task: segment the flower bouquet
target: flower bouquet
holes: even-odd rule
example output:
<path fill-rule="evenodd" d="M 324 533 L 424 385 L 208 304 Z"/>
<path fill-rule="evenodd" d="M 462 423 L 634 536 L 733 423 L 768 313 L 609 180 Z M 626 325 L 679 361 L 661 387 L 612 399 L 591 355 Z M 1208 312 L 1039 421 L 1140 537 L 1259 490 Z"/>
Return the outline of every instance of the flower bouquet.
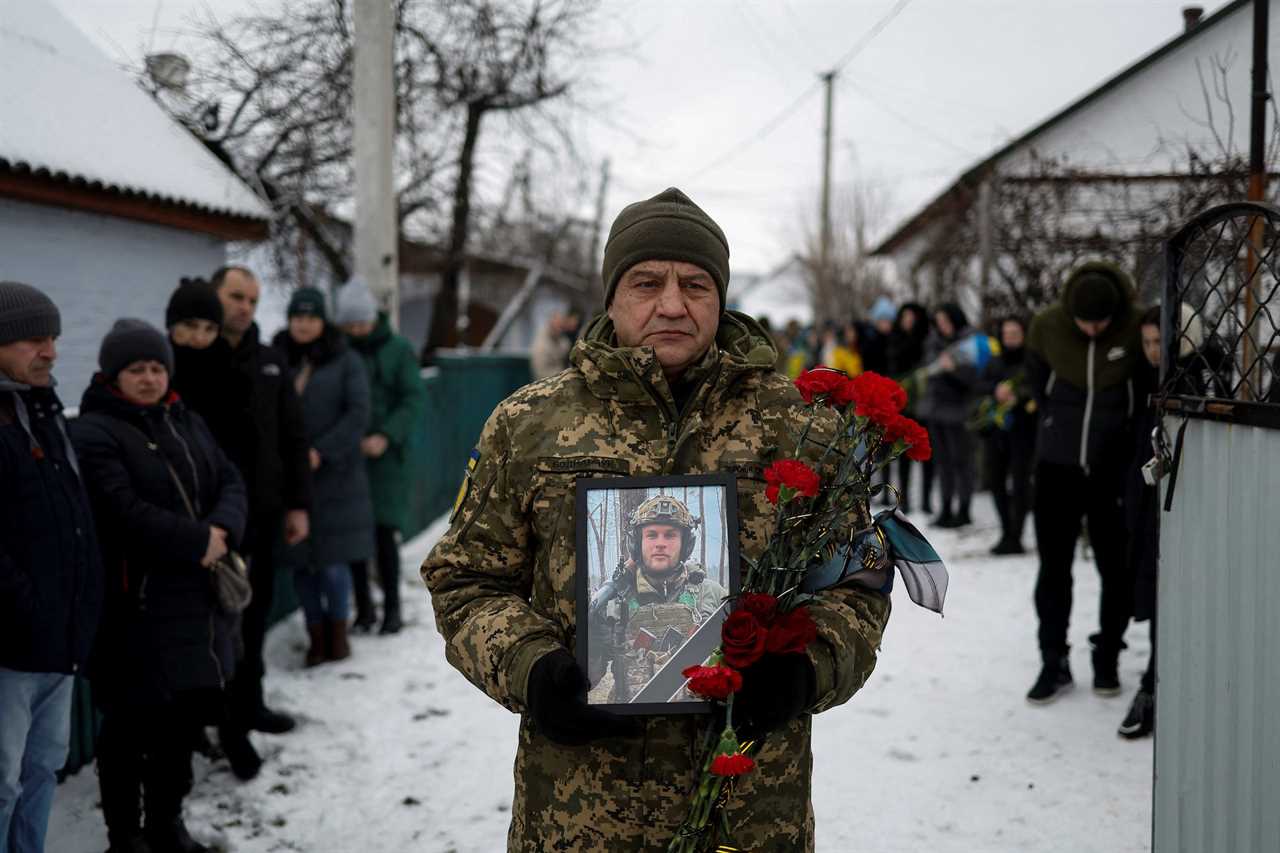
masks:
<path fill-rule="evenodd" d="M 902 454 L 921 462 L 932 455 L 928 435 L 923 426 L 900 414 L 908 399 L 901 385 L 873 372 L 851 378 L 839 371 L 819 366 L 794 380 L 810 414 L 795 440 L 794 458 L 778 458 L 765 471 L 767 499 L 776 506 L 774 529 L 757 561 L 746 560 L 745 580 L 722 627 L 720 646 L 704 664 L 684 669 L 690 691 L 723 707 L 724 725 L 713 724 L 708 734 L 706 757 L 685 818 L 668 847 L 668 853 L 695 853 L 736 849 L 727 845 L 731 830 L 724 807 L 737 777 L 754 771 L 758 741 L 741 740 L 734 726 L 733 699 L 743 685 L 742 671 L 769 655 L 802 653 L 817 638 L 817 628 L 805 605 L 821 590 L 849 580 L 886 592 L 891 586 L 894 565 L 902 571 L 913 600 L 940 612 L 945 590 L 945 570 L 927 542 L 896 511 L 886 511 L 866 526 L 876 474 Z M 817 459 L 812 467 L 799 457 Z"/>

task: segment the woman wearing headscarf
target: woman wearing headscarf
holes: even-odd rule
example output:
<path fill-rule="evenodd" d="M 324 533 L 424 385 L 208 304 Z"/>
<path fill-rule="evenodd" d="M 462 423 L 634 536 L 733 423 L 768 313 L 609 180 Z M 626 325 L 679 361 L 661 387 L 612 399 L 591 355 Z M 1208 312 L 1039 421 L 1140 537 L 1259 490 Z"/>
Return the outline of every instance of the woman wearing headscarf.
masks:
<path fill-rule="evenodd" d="M 288 327 L 275 337 L 274 345 L 285 352 L 302 406 L 313 478 L 310 537 L 287 550 L 284 562 L 294 568 L 295 586 L 304 611 L 310 644 L 305 660 L 307 666 L 343 659 L 351 655 L 348 634 L 352 587 L 350 563 L 372 559 L 375 552 L 374 521 L 369 482 L 361 447 L 371 415 L 371 395 L 367 371 L 360 357 L 347 344 L 340 330 L 328 321 L 324 294 L 315 288 L 300 288 L 292 295 L 287 309 Z"/>
<path fill-rule="evenodd" d="M 100 370 L 83 396 L 80 415 L 70 427 L 93 506 L 105 571 L 106 596 L 103 623 L 90 668 L 95 700 L 104 714 L 97 750 L 102 805 L 112 851 L 203 851 L 208 849 L 191 838 L 182 820 L 182 801 L 191 788 L 191 734 L 193 727 L 220 722 L 224 708 L 222 691 L 233 670 L 233 618 L 222 612 L 214 592 L 210 568 L 241 540 L 246 518 L 246 492 L 238 471 L 218 447 L 203 420 L 170 388 L 175 359 L 165 335 L 141 320 L 119 319 L 103 340 L 99 357 Z"/>

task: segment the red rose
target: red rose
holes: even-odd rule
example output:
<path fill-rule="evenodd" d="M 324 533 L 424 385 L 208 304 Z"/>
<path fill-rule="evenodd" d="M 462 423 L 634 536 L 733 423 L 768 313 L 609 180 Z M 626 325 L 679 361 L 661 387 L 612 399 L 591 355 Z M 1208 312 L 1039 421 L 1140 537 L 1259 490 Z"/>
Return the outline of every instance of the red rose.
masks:
<path fill-rule="evenodd" d="M 682 671 L 682 675 L 689 680 L 689 691 L 709 699 L 722 700 L 742 688 L 742 675 L 732 668 L 724 666 L 690 666 Z"/>
<path fill-rule="evenodd" d="M 776 504 L 780 496 L 780 489 L 784 488 L 789 490 L 787 501 L 797 494 L 809 497 L 817 495 L 821 481 L 818 475 L 808 466 L 797 460 L 784 459 L 773 462 L 764 472 L 767 484 L 766 497 L 770 502 Z"/>
<path fill-rule="evenodd" d="M 806 607 L 798 607 L 790 611 L 778 615 L 776 621 L 768 630 L 766 641 L 766 652 L 777 654 L 801 653 L 817 638 L 817 629 Z"/>
<path fill-rule="evenodd" d="M 847 405 L 852 399 L 853 387 L 848 376 L 841 371 L 826 367 L 819 367 L 806 371 L 794 380 L 795 385 L 806 403 L 812 403 L 816 397 L 821 397 L 831 404 L 837 406 Z"/>
<path fill-rule="evenodd" d="M 742 775 L 753 771 L 755 767 L 753 759 L 740 753 L 722 754 L 715 757 L 712 762 L 710 772 L 715 775 L 729 777 Z"/>
<path fill-rule="evenodd" d="M 878 424 L 883 425 L 904 408 L 907 402 L 906 392 L 897 382 L 874 372 L 865 372 L 852 380 L 854 398 L 856 402 L 855 415 L 862 417 L 867 417 Z"/>
<path fill-rule="evenodd" d="M 733 667 L 740 670 L 749 666 L 759 659 L 764 652 L 767 635 L 767 631 L 752 614 L 744 610 L 736 610 L 727 617 L 722 627 L 722 639 L 721 648 L 724 661 Z"/>
<path fill-rule="evenodd" d="M 740 597 L 738 603 L 738 609 L 751 613 L 762 626 L 769 627 L 773 622 L 776 614 L 777 600 L 774 596 L 762 593 L 747 593 Z"/>

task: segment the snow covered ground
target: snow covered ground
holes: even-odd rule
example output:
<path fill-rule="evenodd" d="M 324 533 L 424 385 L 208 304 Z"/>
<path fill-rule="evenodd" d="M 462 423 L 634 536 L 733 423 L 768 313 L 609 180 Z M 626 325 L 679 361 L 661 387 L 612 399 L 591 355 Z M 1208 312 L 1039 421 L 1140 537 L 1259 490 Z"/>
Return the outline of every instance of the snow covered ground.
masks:
<path fill-rule="evenodd" d="M 1086 637 L 1096 626 L 1098 579 L 1090 564 L 1077 561 L 1072 662 L 1078 688 L 1049 707 L 1030 707 L 1023 697 L 1038 672 L 1033 608 L 1035 557 L 992 559 L 985 551 L 996 537 L 988 499 L 978 496 L 978 526 L 965 534 L 926 530 L 951 572 L 946 618 L 914 607 L 899 583 L 876 674 L 851 703 L 816 718 L 814 782 L 819 851 L 971 853 L 1136 853 L 1150 850 L 1152 741 L 1125 742 L 1115 734 L 1147 659 L 1147 625 L 1131 626 L 1121 668 L 1124 696 L 1107 699 L 1093 695 Z M 443 528 L 438 524 L 404 547 L 406 630 L 396 637 L 357 637 L 351 660 L 303 671 L 304 628 L 298 615 L 274 629 L 268 641 L 268 703 L 299 715 L 300 729 L 284 737 L 252 736 L 267 760 L 259 779 L 238 784 L 225 764 L 196 759 L 197 787 L 187 802 L 187 823 L 199 838 L 229 851 L 492 853 L 505 849 L 517 719 L 468 684 L 447 663 L 416 568 Z M 88 767 L 59 787 L 50 826 L 49 853 L 99 853 L 107 847 L 93 770 Z"/>

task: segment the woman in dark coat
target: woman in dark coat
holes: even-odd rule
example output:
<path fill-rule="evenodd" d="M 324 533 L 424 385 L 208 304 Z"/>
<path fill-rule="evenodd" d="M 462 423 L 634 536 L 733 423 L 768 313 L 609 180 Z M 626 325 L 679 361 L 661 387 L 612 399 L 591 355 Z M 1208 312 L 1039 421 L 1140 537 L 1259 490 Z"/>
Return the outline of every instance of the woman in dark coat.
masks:
<path fill-rule="evenodd" d="M 348 635 L 352 582 L 349 566 L 354 561 L 368 561 L 374 554 L 374 519 L 370 489 L 361 443 L 366 434 L 371 412 L 371 396 L 367 371 L 360 357 L 347 345 L 339 329 L 327 321 L 324 294 L 314 288 L 302 288 L 294 292 L 287 310 L 290 325 L 273 342 L 286 354 L 301 401 L 313 476 L 310 537 L 287 550 L 284 562 L 294 568 L 295 585 L 305 614 L 310 644 L 305 663 L 310 667 L 329 660 L 342 660 L 350 655 Z"/>
<path fill-rule="evenodd" d="M 1000 322 L 1001 353 L 986 366 L 983 385 L 993 390 L 985 403 L 991 413 L 1000 412 L 999 422 L 985 419 L 981 426 L 985 446 L 983 459 L 986 477 L 1001 524 L 1001 540 L 990 550 L 993 555 L 1023 555 L 1022 535 L 1031 505 L 1031 484 L 1036 432 L 1034 397 L 1025 376 L 1025 355 L 1026 321 L 1011 315 Z"/>
<path fill-rule="evenodd" d="M 923 365 L 925 343 L 929 330 L 929 325 L 926 308 L 918 303 L 911 302 L 903 305 L 898 311 L 886 349 L 886 368 L 889 376 L 905 384 L 910 392 L 914 391 L 914 385 L 908 378 Z M 904 512 L 910 512 L 910 490 L 911 468 L 914 463 L 904 454 L 898 460 L 901 507 Z M 922 473 L 922 507 L 927 514 L 932 511 L 930 496 L 933 478 L 933 461 L 919 462 Z M 912 393 L 905 414 L 924 422 L 919 406 L 918 393 Z"/>
<path fill-rule="evenodd" d="M 121 319 L 103 340 L 99 360 L 101 369 L 82 398 L 81 413 L 70 429 L 92 502 L 105 570 L 106 596 L 103 623 L 90 667 L 95 699 L 104 715 L 97 752 L 103 810 L 113 851 L 200 851 L 208 849 L 192 840 L 183 824 L 181 802 L 191 787 L 191 732 L 194 726 L 218 723 L 222 713 L 222 691 L 234 665 L 233 620 L 219 609 L 211 586 L 210 565 L 240 541 L 246 520 L 246 492 L 238 472 L 218 448 L 201 417 L 189 410 L 169 387 L 174 357 L 164 334 L 140 320 Z M 140 789 L 145 812 L 145 830 L 141 829 Z"/>

